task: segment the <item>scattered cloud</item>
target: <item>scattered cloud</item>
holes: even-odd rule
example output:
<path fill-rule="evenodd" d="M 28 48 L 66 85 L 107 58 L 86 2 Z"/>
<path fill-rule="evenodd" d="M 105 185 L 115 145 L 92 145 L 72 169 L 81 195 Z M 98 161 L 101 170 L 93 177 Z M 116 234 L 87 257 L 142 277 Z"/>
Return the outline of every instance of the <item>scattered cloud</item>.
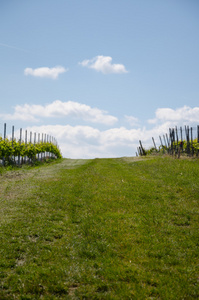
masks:
<path fill-rule="evenodd" d="M 191 122 L 194 123 L 194 122 L 198 122 L 199 118 L 199 107 L 196 107 L 192 108 L 187 106 L 183 106 L 185 107 L 177 108 L 176 110 L 169 108 L 158 108 L 155 113 L 155 118 L 153 119 L 148 120 L 148 123 L 152 124 L 156 124 L 162 122 L 169 122 L 177 124 L 181 123 L 181 125 Z"/>
<path fill-rule="evenodd" d="M 139 119 L 135 117 L 131 116 L 125 115 L 125 119 L 127 123 L 128 122 L 131 126 L 139 126 Z"/>
<path fill-rule="evenodd" d="M 17 120 L 27 122 L 36 122 L 40 121 L 31 114 L 22 113 L 21 108 L 21 106 L 17 106 L 14 108 L 15 110 L 13 114 L 0 114 L 0 118 L 5 121 Z"/>
<path fill-rule="evenodd" d="M 15 106 L 13 114 L 0 114 L 0 117 L 5 120 L 16 120 L 38 122 L 44 118 L 53 118 L 64 117 L 69 116 L 76 119 L 80 119 L 87 122 L 98 123 L 106 125 L 112 125 L 117 122 L 117 118 L 111 115 L 107 114 L 107 112 L 97 108 L 93 108 L 87 105 L 76 102 L 71 101 L 65 102 L 59 101 L 61 100 L 57 100 L 49 104 L 43 105 L 31 105 L 27 104 Z"/>
<path fill-rule="evenodd" d="M 100 56 L 93 57 L 95 58 L 85 60 L 79 63 L 81 65 L 88 68 L 93 69 L 104 74 L 108 74 L 113 73 L 117 74 L 126 73 L 128 72 L 123 64 L 113 64 L 112 61 L 112 57 L 99 55 Z"/>
<path fill-rule="evenodd" d="M 40 77 L 45 78 L 43 77 L 55 79 L 58 78 L 59 75 L 67 71 L 68 70 L 61 66 L 57 66 L 53 68 L 43 67 L 34 69 L 30 68 L 26 68 L 24 71 L 24 74 L 27 75 L 31 75 L 35 77 Z"/>

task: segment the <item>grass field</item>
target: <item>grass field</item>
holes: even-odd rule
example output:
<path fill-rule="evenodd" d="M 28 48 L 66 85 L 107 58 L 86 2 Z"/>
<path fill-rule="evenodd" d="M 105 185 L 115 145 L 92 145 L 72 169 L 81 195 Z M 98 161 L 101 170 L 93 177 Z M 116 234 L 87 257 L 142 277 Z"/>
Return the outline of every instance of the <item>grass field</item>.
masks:
<path fill-rule="evenodd" d="M 7 170 L 0 169 L 0 299 L 170 299 L 199 299 L 199 159 L 174 159 L 170 157 L 150 157 L 142 160 L 130 158 L 83 160 L 64 159 L 53 163 L 35 167 L 22 167 L 21 169 Z"/>

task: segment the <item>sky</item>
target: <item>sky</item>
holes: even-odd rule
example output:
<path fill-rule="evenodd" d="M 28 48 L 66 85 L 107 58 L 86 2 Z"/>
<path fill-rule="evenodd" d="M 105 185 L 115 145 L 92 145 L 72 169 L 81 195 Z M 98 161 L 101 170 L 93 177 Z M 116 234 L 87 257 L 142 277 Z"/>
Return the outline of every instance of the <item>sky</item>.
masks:
<path fill-rule="evenodd" d="M 135 156 L 140 139 L 146 149 L 153 146 L 152 136 L 159 145 L 159 135 L 166 134 L 171 127 L 188 125 L 193 127 L 199 124 L 199 0 L 193 0 L 55 0 L 36 0 L 32 1 L 22 0 L 0 0 L 0 134 L 3 135 L 3 127 L 6 122 L 8 136 L 13 124 L 17 135 L 20 129 L 52 135 L 57 139 L 63 156 L 67 158 L 85 158 Z"/>

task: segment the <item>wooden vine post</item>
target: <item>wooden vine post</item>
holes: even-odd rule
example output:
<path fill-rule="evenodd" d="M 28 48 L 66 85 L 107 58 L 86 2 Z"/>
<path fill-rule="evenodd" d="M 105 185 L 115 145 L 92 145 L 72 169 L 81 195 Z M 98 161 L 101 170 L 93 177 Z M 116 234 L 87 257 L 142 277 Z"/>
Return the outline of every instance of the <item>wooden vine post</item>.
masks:
<path fill-rule="evenodd" d="M 4 123 L 4 142 L 6 139 L 6 123 Z M 5 157 L 4 155 L 2 159 L 3 161 L 3 166 L 5 166 Z"/>
<path fill-rule="evenodd" d="M 154 138 L 152 136 L 152 140 L 154 145 L 155 150 L 157 151 L 157 149 Z"/>

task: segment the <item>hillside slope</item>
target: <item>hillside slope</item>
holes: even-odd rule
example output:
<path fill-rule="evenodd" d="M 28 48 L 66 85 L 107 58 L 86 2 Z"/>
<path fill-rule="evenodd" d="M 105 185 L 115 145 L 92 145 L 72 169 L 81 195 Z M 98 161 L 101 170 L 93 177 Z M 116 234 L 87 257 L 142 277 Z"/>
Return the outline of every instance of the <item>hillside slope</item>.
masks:
<path fill-rule="evenodd" d="M 64 159 L 57 163 L 31 168 L 25 168 L 4 172 L 0 177 L 0 282 L 0 299 L 170 299 L 195 299 L 199 297 L 198 279 L 199 245 L 199 160 L 154 157 L 141 160 L 130 158 L 82 160 Z"/>

